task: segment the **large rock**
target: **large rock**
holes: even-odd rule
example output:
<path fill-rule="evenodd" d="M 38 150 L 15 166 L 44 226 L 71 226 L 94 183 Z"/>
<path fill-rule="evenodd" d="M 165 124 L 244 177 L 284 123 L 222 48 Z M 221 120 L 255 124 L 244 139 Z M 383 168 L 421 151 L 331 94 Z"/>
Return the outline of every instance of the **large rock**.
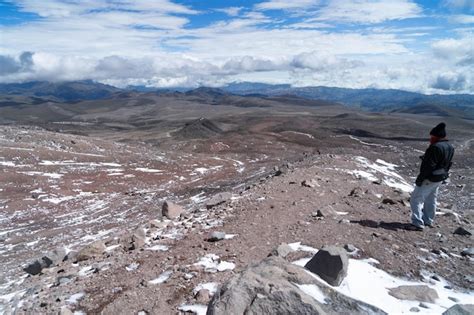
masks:
<path fill-rule="evenodd" d="M 232 194 L 228 192 L 223 192 L 215 195 L 209 200 L 206 203 L 206 207 L 207 209 L 211 209 L 228 201 L 231 200 L 232 196 Z"/>
<path fill-rule="evenodd" d="M 346 251 L 342 248 L 334 246 L 325 246 L 315 254 L 311 260 L 305 265 L 305 268 L 321 277 L 324 280 L 331 285 L 335 286 L 339 286 L 347 274 L 348 263 L 349 263 Z"/>
<path fill-rule="evenodd" d="M 101 255 L 105 252 L 106 248 L 105 244 L 101 241 L 96 241 L 94 242 L 89 244 L 80 250 L 78 252 L 75 258 L 76 261 L 82 261 L 101 256 Z"/>
<path fill-rule="evenodd" d="M 401 300 L 410 300 L 422 302 L 434 303 L 439 297 L 435 290 L 425 285 L 405 285 L 389 289 L 389 294 Z"/>
<path fill-rule="evenodd" d="M 184 209 L 180 206 L 171 202 L 167 201 L 166 200 L 163 204 L 162 209 L 162 214 L 163 216 L 168 218 L 169 219 L 173 219 L 179 217 L 184 211 Z"/>
<path fill-rule="evenodd" d="M 53 265 L 57 265 L 66 259 L 66 249 L 57 249 L 48 253 L 41 258 L 34 261 L 22 269 L 30 275 L 36 275 L 41 273 L 43 269 L 48 268 Z"/>
<path fill-rule="evenodd" d="M 317 280 L 302 268 L 287 262 L 279 257 L 271 256 L 257 264 L 250 265 L 221 286 L 212 299 L 208 306 L 207 315 L 245 314 L 249 315 L 258 314 L 386 314 L 382 311 L 362 302 L 354 300 L 341 294 Z M 307 292 L 321 292 L 322 296 L 312 297 Z"/>
<path fill-rule="evenodd" d="M 146 233 L 144 229 L 142 228 L 138 228 L 132 233 L 121 238 L 121 243 L 125 250 L 133 250 L 141 248 L 145 245 L 146 239 Z"/>
<path fill-rule="evenodd" d="M 474 304 L 456 304 L 441 314 L 444 315 L 470 315 L 474 314 Z"/>
<path fill-rule="evenodd" d="M 294 251 L 293 250 L 288 244 L 284 243 L 281 243 L 277 248 L 273 249 L 269 255 L 270 256 L 277 256 L 283 258 L 284 258 Z"/>

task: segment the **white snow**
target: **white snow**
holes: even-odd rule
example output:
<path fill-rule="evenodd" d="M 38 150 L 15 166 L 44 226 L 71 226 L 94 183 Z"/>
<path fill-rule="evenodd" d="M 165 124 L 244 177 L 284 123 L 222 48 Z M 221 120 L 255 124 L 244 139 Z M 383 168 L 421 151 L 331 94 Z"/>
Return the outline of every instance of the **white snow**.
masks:
<path fill-rule="evenodd" d="M 164 171 L 162 170 L 157 169 L 143 168 L 135 168 L 136 172 L 137 171 L 148 173 L 161 173 Z"/>
<path fill-rule="evenodd" d="M 69 200 L 75 199 L 75 197 L 73 196 L 65 196 L 63 197 L 52 197 L 41 199 L 41 200 L 45 202 L 49 202 L 55 204 L 57 204 L 56 205 Z"/>
<path fill-rule="evenodd" d="M 167 251 L 169 249 L 168 246 L 164 245 L 154 245 L 154 246 L 146 248 L 145 249 L 145 250 L 158 251 Z"/>
<path fill-rule="evenodd" d="M 221 272 L 228 270 L 232 270 L 235 268 L 235 264 L 230 262 L 222 261 L 221 262 L 219 256 L 213 254 L 208 254 L 203 257 L 196 263 L 193 265 L 199 265 L 204 267 L 205 272 L 214 273 L 218 271 Z"/>
<path fill-rule="evenodd" d="M 208 169 L 203 167 L 200 167 L 193 170 L 195 171 L 192 173 L 196 173 L 196 172 L 201 174 L 201 175 L 205 174 L 208 170 Z"/>
<path fill-rule="evenodd" d="M 326 300 L 325 302 L 326 297 L 324 293 L 322 291 L 317 285 L 309 284 L 296 284 L 301 290 L 312 297 L 319 302 L 323 304 L 327 304 Z"/>
<path fill-rule="evenodd" d="M 214 282 L 211 282 L 207 283 L 201 283 L 197 286 L 194 288 L 193 293 L 196 294 L 201 290 L 203 290 L 204 289 L 209 291 L 210 295 L 210 296 L 214 295 L 218 288 L 218 283 Z"/>
<path fill-rule="evenodd" d="M 0 166 L 16 167 L 14 166 L 16 166 L 14 162 L 8 161 L 0 161 Z"/>
<path fill-rule="evenodd" d="M 198 203 L 200 203 L 206 200 L 205 193 L 206 192 L 202 192 L 198 194 L 193 196 L 190 198 L 193 202 L 197 204 Z"/>
<path fill-rule="evenodd" d="M 355 170 L 353 171 L 349 171 L 349 173 L 354 175 L 357 178 L 362 178 L 366 179 L 370 181 L 375 181 L 378 179 L 374 175 L 368 172 L 360 170 Z"/>
<path fill-rule="evenodd" d="M 443 281 L 432 283 L 409 281 L 397 278 L 374 266 L 377 261 L 373 259 L 359 260 L 353 259 L 349 259 L 348 274 L 339 287 L 331 287 L 342 294 L 375 306 L 390 314 L 410 314 L 410 308 L 419 306 L 419 301 L 400 300 L 388 294 L 388 289 L 404 285 L 426 285 L 436 290 L 439 296 L 435 303 L 424 303 L 430 306 L 430 309 L 420 308 L 419 314 L 440 314 L 456 303 L 447 297 L 453 297 L 458 299 L 460 304 L 472 303 L 474 297 L 474 293 L 464 293 L 451 290 L 445 288 L 447 283 Z M 307 258 L 292 262 L 298 265 L 303 266 L 311 259 Z M 324 285 L 330 286 L 314 274 L 307 272 L 320 281 Z"/>
<path fill-rule="evenodd" d="M 196 304 L 194 305 L 189 305 L 183 304 L 177 309 L 184 312 L 193 312 L 194 314 L 201 315 L 206 315 L 207 310 L 207 306 L 205 305 Z"/>
<path fill-rule="evenodd" d="M 137 270 L 140 265 L 139 263 L 133 263 L 129 264 L 127 267 L 126 265 L 126 270 L 129 271 L 133 271 Z"/>
<path fill-rule="evenodd" d="M 67 302 L 71 304 L 77 304 L 78 301 L 82 299 L 85 295 L 84 291 L 79 293 L 77 293 L 69 297 L 66 301 Z"/>
<path fill-rule="evenodd" d="M 229 240 L 227 239 L 232 239 L 237 235 L 233 234 L 226 234 L 224 238 L 224 239 Z"/>
<path fill-rule="evenodd" d="M 160 284 L 166 282 L 171 276 L 173 272 L 170 270 L 168 271 L 166 271 L 159 275 L 159 277 L 155 279 L 149 281 L 150 284 Z"/>
<path fill-rule="evenodd" d="M 297 242 L 288 244 L 294 251 L 305 251 L 314 254 L 318 252 L 318 249 L 305 245 L 301 245 L 301 242 Z"/>
<path fill-rule="evenodd" d="M 300 132 L 294 131 L 285 131 L 286 133 L 290 133 L 294 134 L 301 135 L 305 136 L 311 139 L 314 139 L 314 136 L 310 134 Z"/>
<path fill-rule="evenodd" d="M 376 179 L 374 174 L 381 173 L 384 177 L 383 182 L 388 186 L 399 189 L 406 192 L 411 192 L 413 189 L 413 185 L 409 184 L 402 176 L 395 172 L 395 168 L 397 165 L 389 163 L 379 159 L 377 159 L 375 163 L 372 162 L 366 158 L 361 156 L 355 156 L 355 161 L 362 166 L 368 169 L 368 172 L 357 170 L 350 172 L 352 173 L 368 179 L 372 181 Z"/>

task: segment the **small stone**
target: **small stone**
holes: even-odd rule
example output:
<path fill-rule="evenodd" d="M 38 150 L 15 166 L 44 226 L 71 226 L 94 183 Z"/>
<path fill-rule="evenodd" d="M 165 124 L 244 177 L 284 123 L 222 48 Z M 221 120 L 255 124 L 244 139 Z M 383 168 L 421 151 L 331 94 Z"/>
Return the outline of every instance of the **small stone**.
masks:
<path fill-rule="evenodd" d="M 420 309 L 416 307 L 412 307 L 411 309 L 410 307 L 410 312 L 420 312 Z"/>
<path fill-rule="evenodd" d="M 344 244 L 344 248 L 347 252 L 351 253 L 357 250 L 357 249 L 354 245 L 350 244 L 346 244 L 345 246 Z"/>
<path fill-rule="evenodd" d="M 416 301 L 434 303 L 437 298 L 439 298 L 437 291 L 425 285 L 403 285 L 398 287 L 393 288 L 389 288 L 389 294 L 400 300 L 412 300 Z"/>
<path fill-rule="evenodd" d="M 211 242 L 215 242 L 226 239 L 225 238 L 226 234 L 223 232 L 213 231 L 215 232 L 210 233 L 206 239 L 206 241 Z"/>
<path fill-rule="evenodd" d="M 278 256 L 284 258 L 290 254 L 293 250 L 288 244 L 284 243 L 281 243 L 277 248 L 273 249 L 269 256 Z"/>
<path fill-rule="evenodd" d="M 312 179 L 310 180 L 305 180 L 301 182 L 301 185 L 304 187 L 313 188 L 319 186 L 319 185 L 316 180 Z"/>
<path fill-rule="evenodd" d="M 460 300 L 455 297 L 453 297 L 449 296 L 448 299 L 449 299 L 456 303 L 459 302 L 459 301 Z"/>
<path fill-rule="evenodd" d="M 422 302 L 419 304 L 419 307 L 427 309 L 429 309 L 429 306 Z"/>
<path fill-rule="evenodd" d="M 466 236 L 470 236 L 472 235 L 472 231 L 469 230 L 463 227 L 459 227 L 452 233 L 459 235 Z"/>
<path fill-rule="evenodd" d="M 470 248 L 466 248 L 462 250 L 461 255 L 463 256 L 467 256 L 471 257 L 474 256 L 474 247 L 468 247 Z"/>
<path fill-rule="evenodd" d="M 389 198 L 384 198 L 382 201 L 383 204 L 395 205 L 396 203 L 395 201 Z"/>

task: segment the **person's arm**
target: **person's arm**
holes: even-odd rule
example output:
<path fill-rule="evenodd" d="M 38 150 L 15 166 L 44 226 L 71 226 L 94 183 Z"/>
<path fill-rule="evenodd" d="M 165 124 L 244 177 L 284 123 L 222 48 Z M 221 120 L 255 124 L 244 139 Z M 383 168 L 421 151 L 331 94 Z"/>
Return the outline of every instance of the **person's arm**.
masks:
<path fill-rule="evenodd" d="M 437 147 L 432 145 L 427 149 L 423 158 L 422 163 L 420 168 L 420 172 L 416 180 L 416 185 L 421 186 L 422 182 L 429 177 L 436 168 L 437 164 L 438 166 L 440 152 L 438 148 Z"/>

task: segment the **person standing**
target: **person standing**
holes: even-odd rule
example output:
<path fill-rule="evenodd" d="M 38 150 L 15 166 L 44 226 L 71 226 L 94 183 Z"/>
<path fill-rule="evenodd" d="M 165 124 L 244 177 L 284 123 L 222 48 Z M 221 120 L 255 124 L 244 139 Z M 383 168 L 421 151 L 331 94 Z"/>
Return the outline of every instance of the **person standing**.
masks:
<path fill-rule="evenodd" d="M 446 137 L 446 123 L 440 123 L 430 131 L 430 145 L 423 156 L 420 157 L 422 161 L 419 174 L 416 179 L 416 185 L 411 195 L 410 201 L 411 211 L 411 223 L 413 228 L 418 231 L 422 231 L 425 226 L 432 227 L 434 222 L 438 192 L 441 183 L 449 177 L 449 171 L 452 164 L 452 160 L 454 153 L 454 149 Z"/>

